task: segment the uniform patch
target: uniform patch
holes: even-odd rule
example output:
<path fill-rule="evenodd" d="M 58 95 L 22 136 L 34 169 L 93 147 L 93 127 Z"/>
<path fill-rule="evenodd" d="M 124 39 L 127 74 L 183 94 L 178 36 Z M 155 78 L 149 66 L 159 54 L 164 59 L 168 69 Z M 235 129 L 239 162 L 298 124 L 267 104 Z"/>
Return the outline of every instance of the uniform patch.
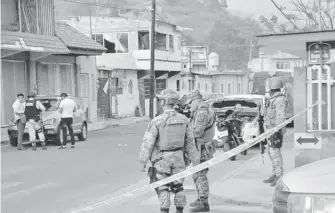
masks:
<path fill-rule="evenodd" d="M 175 124 L 186 124 L 186 120 L 176 119 L 169 119 L 167 122 L 168 125 Z"/>
<path fill-rule="evenodd" d="M 196 122 L 203 122 L 204 121 L 206 117 L 205 113 L 199 113 L 196 117 Z"/>

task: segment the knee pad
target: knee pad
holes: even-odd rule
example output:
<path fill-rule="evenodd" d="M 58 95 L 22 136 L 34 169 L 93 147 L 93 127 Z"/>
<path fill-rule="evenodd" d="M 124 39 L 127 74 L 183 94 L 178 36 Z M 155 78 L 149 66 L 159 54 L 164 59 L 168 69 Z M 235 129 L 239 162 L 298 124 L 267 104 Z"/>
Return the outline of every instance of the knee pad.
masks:
<path fill-rule="evenodd" d="M 171 192 L 175 193 L 175 194 L 179 192 L 185 190 L 183 188 L 183 184 L 179 183 L 177 184 L 171 184 Z"/>

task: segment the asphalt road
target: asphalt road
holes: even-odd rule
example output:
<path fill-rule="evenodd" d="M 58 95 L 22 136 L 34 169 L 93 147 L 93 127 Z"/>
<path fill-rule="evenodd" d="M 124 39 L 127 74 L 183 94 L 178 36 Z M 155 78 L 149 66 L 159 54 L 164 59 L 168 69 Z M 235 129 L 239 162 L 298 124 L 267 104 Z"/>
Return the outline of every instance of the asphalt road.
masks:
<path fill-rule="evenodd" d="M 39 147 L 37 152 L 33 152 L 30 147 L 25 151 L 19 151 L 9 146 L 3 146 L 1 151 L 2 157 L 2 178 L 1 182 L 2 196 L 2 203 L 1 208 L 3 213 L 57 213 L 64 212 L 68 213 L 83 209 L 87 206 L 93 205 L 104 200 L 108 200 L 126 189 L 131 189 L 147 184 L 146 174 L 141 172 L 138 162 L 138 156 L 142 138 L 147 122 L 128 126 L 116 127 L 89 133 L 87 141 L 77 143 L 75 149 L 58 150 L 56 146 L 50 145 L 45 152 Z M 141 208 L 147 209 L 157 202 L 157 196 L 152 192 L 136 198 L 93 208 L 92 212 L 100 213 L 107 212 L 135 212 Z M 217 179 L 237 170 L 249 159 L 259 153 L 259 149 L 251 149 L 247 156 L 239 155 L 236 162 L 226 161 L 210 169 L 209 176 L 211 183 Z M 193 184 L 190 178 L 186 178 L 185 191 L 192 192 Z M 154 205 L 153 213 L 158 207 Z"/>

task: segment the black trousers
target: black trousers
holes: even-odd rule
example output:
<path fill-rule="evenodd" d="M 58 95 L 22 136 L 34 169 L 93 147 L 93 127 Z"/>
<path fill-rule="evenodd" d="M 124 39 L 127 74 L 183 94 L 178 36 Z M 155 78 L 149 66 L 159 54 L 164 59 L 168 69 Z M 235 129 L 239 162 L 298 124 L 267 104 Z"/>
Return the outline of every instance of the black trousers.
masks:
<path fill-rule="evenodd" d="M 69 117 L 70 118 L 61 118 L 60 127 L 61 125 L 63 136 L 63 145 L 66 145 L 67 143 L 67 129 L 68 127 L 69 131 L 71 138 L 71 144 L 74 145 L 75 145 L 75 141 L 74 136 L 72 124 L 73 124 L 73 118 Z"/>

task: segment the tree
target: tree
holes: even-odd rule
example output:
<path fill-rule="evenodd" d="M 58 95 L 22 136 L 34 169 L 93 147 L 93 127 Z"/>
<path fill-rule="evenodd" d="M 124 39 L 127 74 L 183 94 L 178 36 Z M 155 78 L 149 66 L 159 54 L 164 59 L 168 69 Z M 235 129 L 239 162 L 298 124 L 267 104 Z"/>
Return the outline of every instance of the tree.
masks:
<path fill-rule="evenodd" d="M 321 28 L 325 30 L 330 29 L 335 29 L 335 0 L 321 0 L 321 3 L 319 5 L 319 0 L 312 0 L 307 2 L 302 0 L 291 0 L 292 7 L 288 8 L 283 6 L 279 6 L 274 0 L 271 0 L 278 9 L 285 17 L 289 21 L 291 22 L 291 27 L 287 24 L 282 24 L 278 23 L 278 17 L 274 15 L 269 18 L 260 15 L 260 21 L 267 30 L 277 33 L 280 32 L 308 31 L 309 31 Z M 321 22 L 319 17 L 321 11 Z M 299 25 L 303 27 L 295 27 Z"/>
<path fill-rule="evenodd" d="M 253 37 L 257 34 L 261 33 L 261 29 L 259 25 L 256 21 L 249 17 L 245 18 L 241 18 L 236 16 L 229 15 L 226 18 L 216 22 L 211 32 L 207 39 L 207 43 L 209 44 L 210 51 L 218 53 L 220 57 L 220 66 L 225 68 L 229 70 L 246 69 L 249 60 L 250 54 L 250 45 L 252 41 L 254 43 Z"/>

